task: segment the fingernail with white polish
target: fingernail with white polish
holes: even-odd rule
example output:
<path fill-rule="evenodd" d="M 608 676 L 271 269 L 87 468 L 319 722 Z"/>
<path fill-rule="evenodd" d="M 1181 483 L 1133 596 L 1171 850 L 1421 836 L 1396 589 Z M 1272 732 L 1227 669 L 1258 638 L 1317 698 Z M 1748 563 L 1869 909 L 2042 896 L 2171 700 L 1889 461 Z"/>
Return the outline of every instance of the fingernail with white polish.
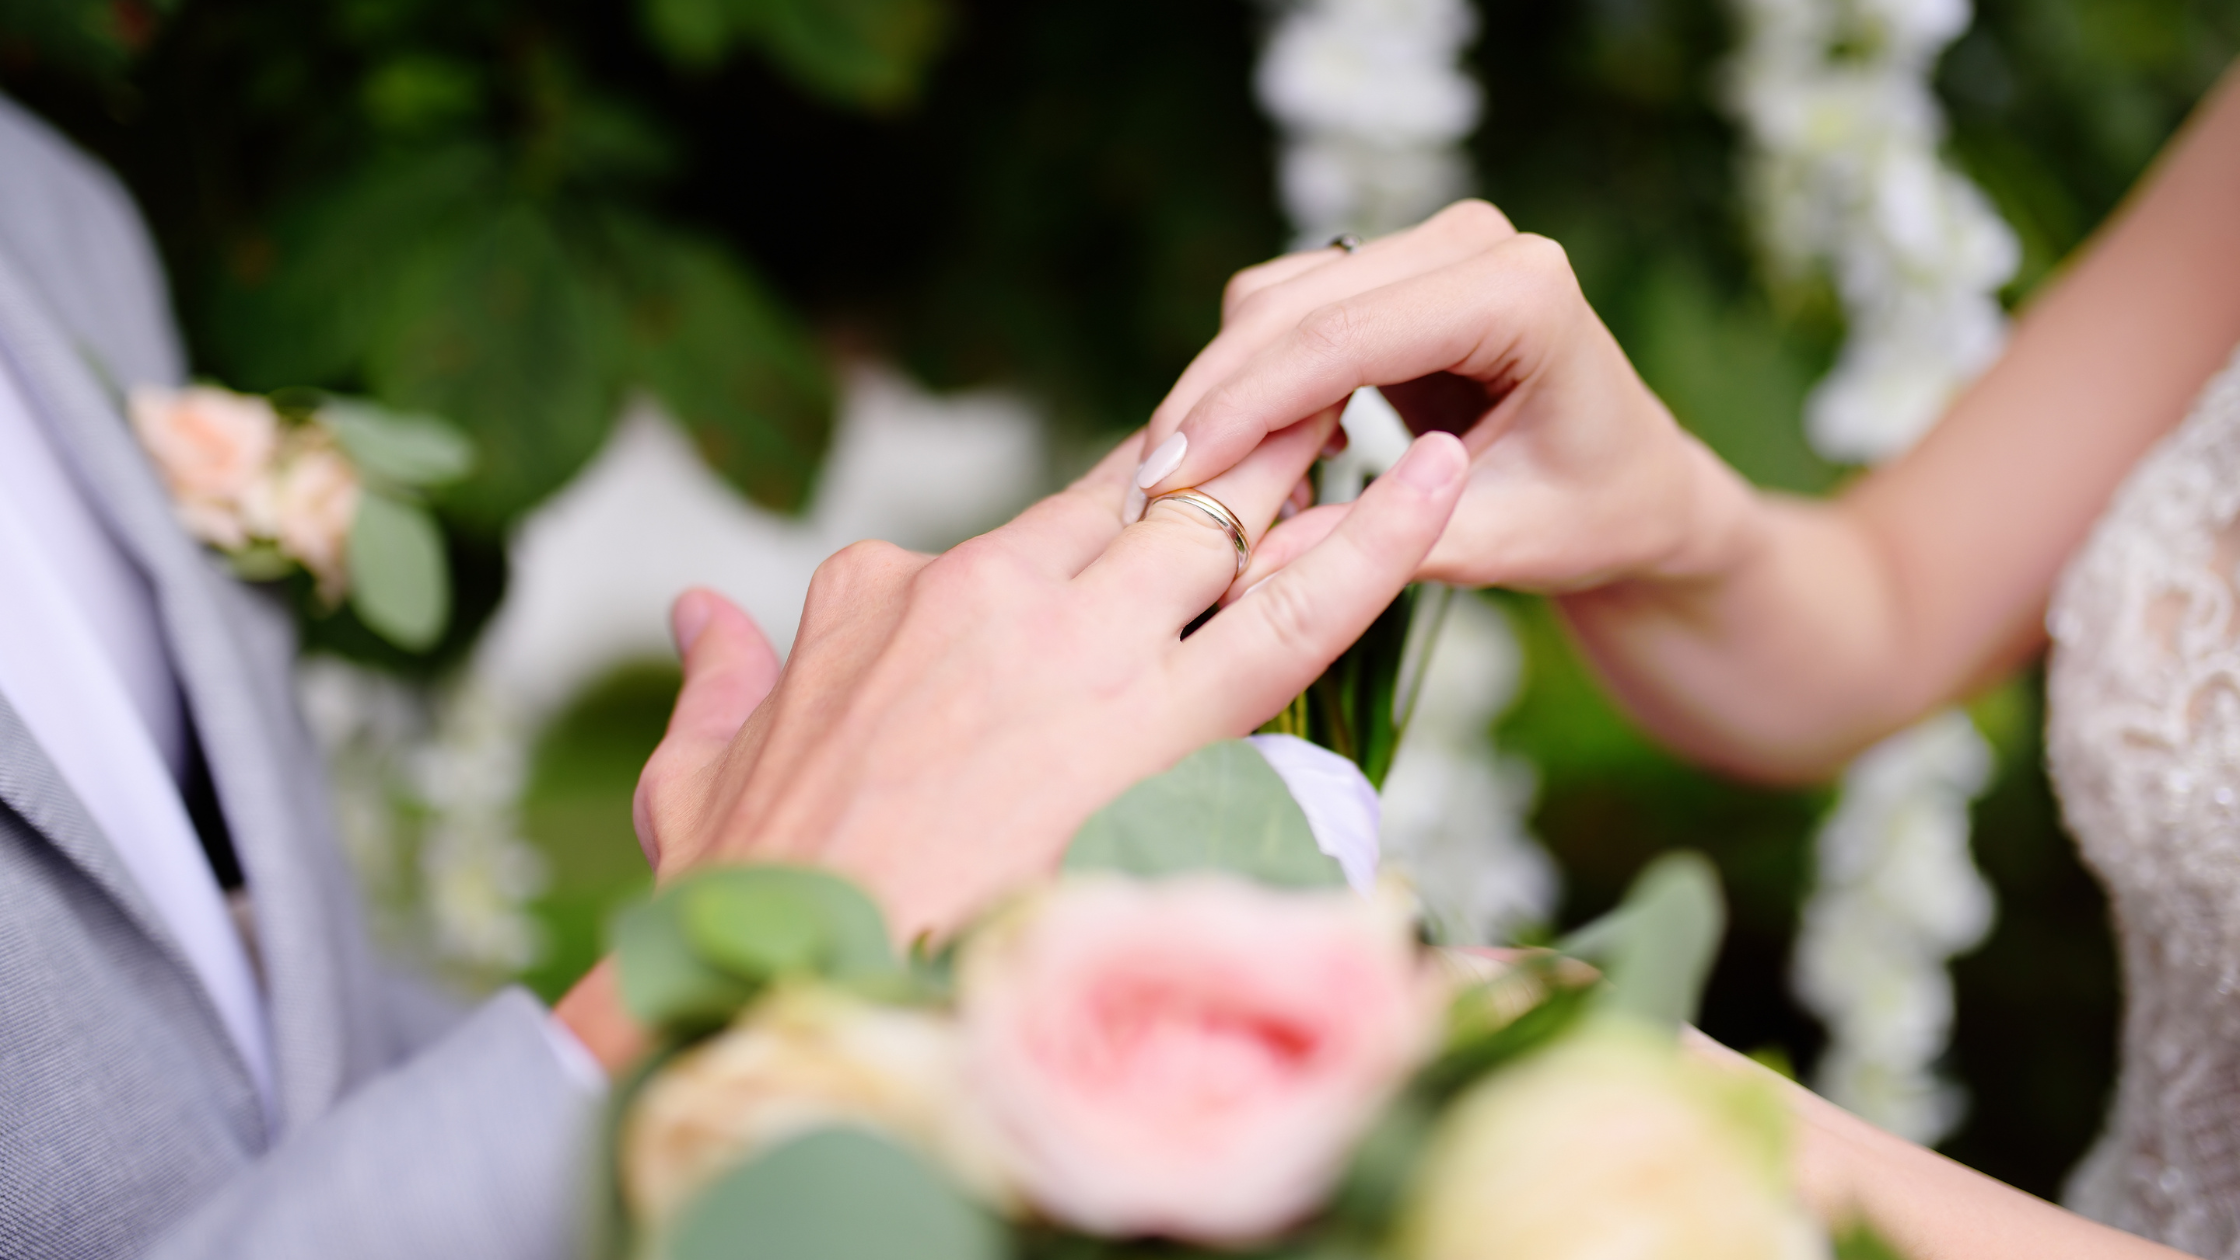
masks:
<path fill-rule="evenodd" d="M 1137 488 L 1147 490 L 1173 473 L 1182 464 L 1187 448 L 1187 437 L 1178 431 L 1169 437 L 1150 453 L 1139 467 L 1135 482 Z"/>
<path fill-rule="evenodd" d="M 1275 575 L 1272 574 L 1257 581 L 1243 591 L 1238 597 L 1239 602 L 1248 597 L 1272 580 Z"/>
<path fill-rule="evenodd" d="M 1147 504 L 1147 495 L 1143 489 L 1131 485 L 1127 490 L 1121 515 L 1123 524 L 1131 524 L 1141 519 Z"/>
<path fill-rule="evenodd" d="M 1467 463 L 1467 457 L 1458 441 L 1450 436 L 1438 434 L 1428 434 L 1416 440 L 1391 471 L 1401 481 L 1423 493 L 1436 492 L 1459 477 Z"/>

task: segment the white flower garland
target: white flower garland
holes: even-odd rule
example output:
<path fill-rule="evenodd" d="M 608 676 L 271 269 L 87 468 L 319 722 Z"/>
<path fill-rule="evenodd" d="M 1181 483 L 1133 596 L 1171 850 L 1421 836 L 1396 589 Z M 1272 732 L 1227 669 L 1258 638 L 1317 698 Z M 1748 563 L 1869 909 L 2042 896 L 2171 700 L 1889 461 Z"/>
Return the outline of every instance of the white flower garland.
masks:
<path fill-rule="evenodd" d="M 1910 447 L 2003 346 L 2006 322 L 1996 292 L 2013 273 L 2020 254 L 2013 235 L 1982 194 L 1939 156 L 1945 121 L 1928 81 L 1939 53 L 1970 24 L 1969 0 L 1735 0 L 1745 40 L 1730 69 L 1729 100 L 1748 141 L 1747 189 L 1773 263 L 1788 272 L 1827 266 L 1846 311 L 1850 332 L 1835 367 L 1806 400 L 1807 436 L 1824 457 L 1845 462 L 1878 463 Z M 1965 1108 L 1961 1091 L 1934 1069 L 1949 1040 L 1954 1001 L 1946 961 L 1981 941 L 1993 918 L 1992 893 L 1968 854 L 1968 805 L 1989 781 L 1991 754 L 1964 714 L 1948 710 L 1870 750 L 1845 775 L 1842 797 L 1817 836 L 1818 884 L 1806 903 L 1794 960 L 1795 989 L 1832 1035 L 1813 1082 L 1821 1093 L 1903 1137 L 1930 1143 L 1951 1131 Z"/>
<path fill-rule="evenodd" d="M 1297 0 L 1279 4 L 1257 71 L 1255 88 L 1263 107 L 1284 132 L 1278 161 L 1281 197 L 1303 247 L 1319 246 L 1341 231 L 1370 235 L 1407 226 L 1468 191 L 1469 159 L 1459 146 L 1477 126 L 1481 92 L 1457 62 L 1476 32 L 1478 16 L 1467 0 Z"/>
<path fill-rule="evenodd" d="M 306 657 L 298 669 L 298 697 L 326 757 L 343 842 L 367 894 L 377 936 L 386 947 L 467 989 L 481 988 L 510 977 L 536 961 L 543 941 L 528 906 L 545 886 L 544 862 L 518 831 L 518 803 L 525 784 L 532 727 L 471 677 L 432 695 L 380 672 L 330 657 Z"/>
<path fill-rule="evenodd" d="M 1808 436 L 1824 456 L 1844 462 L 1877 463 L 1907 448 L 1933 424 L 1953 398 L 2002 348 L 2006 325 L 1996 292 L 2013 274 L 2020 256 L 2016 239 L 1983 194 L 1939 157 L 1945 122 L 1928 80 L 1940 51 L 1970 24 L 1970 0 L 1734 0 L 1746 35 L 1727 82 L 1730 103 L 1748 141 L 1747 190 L 1775 265 L 1790 272 L 1829 267 L 1851 327 L 1838 363 L 1807 400 Z"/>
<path fill-rule="evenodd" d="M 1463 142 L 1477 126 L 1482 94 L 1460 62 L 1477 29 L 1477 13 L 1467 0 L 1291 0 L 1278 3 L 1256 74 L 1257 97 L 1280 130 L 1279 191 L 1301 248 L 1321 247 L 1342 231 L 1371 236 L 1411 225 L 1468 191 L 1473 180 Z M 1418 642 L 1410 655 L 1425 672 L 1418 709 L 1383 789 L 1381 835 L 1387 862 L 1411 878 L 1446 939 L 1457 944 L 1487 943 L 1552 913 L 1558 890 L 1557 872 L 1524 821 L 1537 789 L 1531 764 L 1498 751 L 1489 732 L 1515 695 L 1522 654 L 1501 611 L 1475 597 L 1455 595 L 1436 645 Z M 1376 389 L 1358 390 L 1344 416 L 1350 449 L 1324 469 L 1323 500 L 1350 500 L 1366 478 L 1391 466 L 1409 442 L 1405 426 Z"/>
<path fill-rule="evenodd" d="M 1945 960 L 1979 943 L 1993 922 L 1993 893 L 1970 861 L 1969 802 L 1987 786 L 1994 763 L 1990 749 L 1964 713 L 1949 710 L 1875 747 L 1849 767 L 1839 803 L 1816 836 L 1817 888 L 1805 906 L 1793 964 L 1797 993 L 1827 1025 L 1831 1039 L 1815 1074 L 1815 1087 L 1839 1104 L 1900 1135 L 1928 1143 L 1949 1132 L 1965 1111 L 1962 1090 L 1932 1070 L 1949 1039 L 1955 1003 Z"/>

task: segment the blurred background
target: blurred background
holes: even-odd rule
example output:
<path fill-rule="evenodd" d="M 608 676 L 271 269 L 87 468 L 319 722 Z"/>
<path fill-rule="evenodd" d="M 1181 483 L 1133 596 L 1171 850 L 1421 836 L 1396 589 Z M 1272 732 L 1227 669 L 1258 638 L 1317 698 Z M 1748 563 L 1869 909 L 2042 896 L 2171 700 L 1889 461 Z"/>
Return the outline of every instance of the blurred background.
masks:
<path fill-rule="evenodd" d="M 721 586 L 787 641 L 809 572 L 824 554 L 860 535 L 937 548 L 997 522 L 1139 425 L 1217 323 L 1220 288 L 1232 271 L 1337 229 L 1390 230 L 1458 195 L 1479 194 L 1567 248 L 1590 300 L 1679 419 L 1762 485 L 1825 492 L 1873 454 L 1806 425 L 1815 389 L 1863 338 L 1873 303 L 1840 281 L 1845 248 L 1783 219 L 1783 173 L 1873 182 L 1845 157 L 1893 143 L 1951 177 L 1977 262 L 1951 272 L 1996 311 L 2027 299 L 2116 202 L 2240 45 L 2240 0 L 1979 0 L 1978 5 L 1689 0 L 1140 0 L 1127 4 L 921 0 L 3 0 L 0 87 L 112 166 L 159 238 L 195 372 L 244 391 L 318 385 L 448 417 L 476 439 L 478 472 L 440 495 L 458 611 L 442 644 L 414 656 L 305 601 L 305 703 L 330 753 L 347 835 L 391 944 L 471 989 L 519 979 L 551 997 L 595 958 L 605 916 L 645 885 L 628 802 L 677 684 L 660 610 L 689 581 Z M 1672 845 L 1703 848 L 1723 870 L 1734 922 L 1702 1018 L 1712 1035 L 1813 1076 L 1841 1019 L 1858 1046 L 1895 1027 L 1920 1134 L 1993 1174 L 2049 1196 L 2095 1132 L 2113 1068 L 2116 987 L 2103 903 L 2062 831 L 2041 770 L 2039 682 L 2028 676 L 1974 702 L 1918 794 L 1956 911 L 1901 983 L 1858 961 L 1855 1001 L 1791 973 L 1839 790 L 1763 791 L 1701 774 L 1646 744 L 1601 698 L 1539 600 L 1464 595 L 1433 663 L 1448 679 L 1388 786 L 1388 841 L 1423 874 L 1466 872 L 1457 937 L 1554 931 L 1605 910 L 1648 857 Z M 1914 113 L 1812 95 L 1872 77 Z M 1819 11 L 1803 62 L 1772 72 L 1798 22 Z M 1914 128 L 1869 144 L 1861 118 Z"/>

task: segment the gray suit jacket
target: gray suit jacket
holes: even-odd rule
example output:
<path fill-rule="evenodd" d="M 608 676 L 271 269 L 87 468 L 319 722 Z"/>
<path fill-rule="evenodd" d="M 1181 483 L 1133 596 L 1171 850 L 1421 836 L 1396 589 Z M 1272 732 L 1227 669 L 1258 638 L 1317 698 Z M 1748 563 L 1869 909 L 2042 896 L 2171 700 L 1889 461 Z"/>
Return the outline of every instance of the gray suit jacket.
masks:
<path fill-rule="evenodd" d="M 192 969 L 109 842 L 13 711 L 0 697 L 0 1256 L 21 1260 L 69 1257 L 548 1257 L 575 1253 L 598 1101 L 565 1074 L 545 1038 L 543 1007 L 517 990 L 438 1030 L 373 954 L 331 821 L 318 757 L 290 697 L 291 637 L 284 612 L 229 578 L 173 522 L 167 500 L 118 413 L 117 387 L 179 380 L 181 363 L 158 264 L 131 204 L 112 178 L 6 99 L 0 97 L 0 351 L 118 536 L 152 580 L 174 661 L 254 900 L 275 1045 L 278 1122 L 268 1129 L 250 1078 Z"/>

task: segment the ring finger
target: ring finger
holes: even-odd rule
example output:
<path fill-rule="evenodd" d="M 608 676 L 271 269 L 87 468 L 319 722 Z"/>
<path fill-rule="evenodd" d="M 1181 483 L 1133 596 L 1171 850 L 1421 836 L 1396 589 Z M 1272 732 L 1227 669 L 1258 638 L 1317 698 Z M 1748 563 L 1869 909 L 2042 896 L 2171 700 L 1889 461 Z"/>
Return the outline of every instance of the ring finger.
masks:
<path fill-rule="evenodd" d="M 1172 501 L 1155 503 L 1138 522 L 1126 528 L 1077 579 L 1110 600 L 1113 607 L 1148 608 L 1162 635 L 1175 633 L 1219 598 L 1239 572 L 1238 553 L 1227 530 L 1196 508 Z M 1255 545 L 1273 523 L 1282 504 L 1319 453 L 1337 423 L 1338 409 L 1331 408 L 1273 435 L 1234 466 L 1194 488 L 1230 509 L 1245 527 L 1247 547 Z"/>

